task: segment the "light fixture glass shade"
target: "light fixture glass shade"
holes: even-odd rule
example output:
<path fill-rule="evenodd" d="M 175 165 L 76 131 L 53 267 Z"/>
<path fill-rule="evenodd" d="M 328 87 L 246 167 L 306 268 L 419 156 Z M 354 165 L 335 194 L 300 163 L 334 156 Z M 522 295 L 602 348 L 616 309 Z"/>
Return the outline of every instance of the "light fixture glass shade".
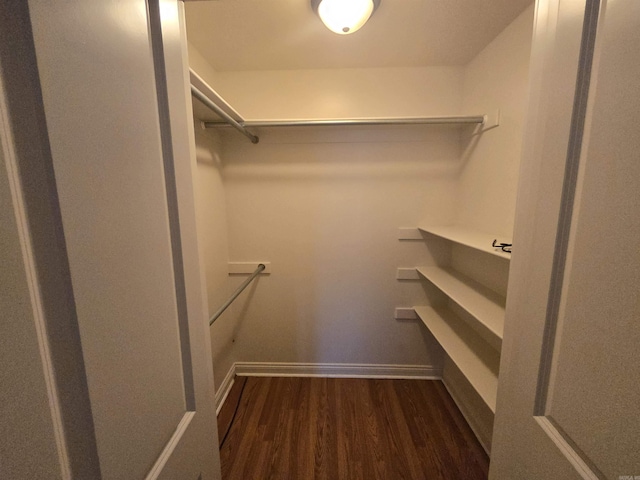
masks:
<path fill-rule="evenodd" d="M 371 15 L 374 9 L 374 4 L 373 0 L 321 0 L 317 9 L 318 14 L 325 25 L 332 31 L 339 34 L 349 34 L 353 33 L 362 27 L 367 21 Z"/>

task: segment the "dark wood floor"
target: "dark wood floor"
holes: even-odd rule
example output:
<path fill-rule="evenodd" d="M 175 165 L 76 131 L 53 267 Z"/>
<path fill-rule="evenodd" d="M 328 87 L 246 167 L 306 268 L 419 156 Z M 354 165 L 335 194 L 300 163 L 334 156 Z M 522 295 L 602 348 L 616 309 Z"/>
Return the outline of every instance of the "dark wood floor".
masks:
<path fill-rule="evenodd" d="M 224 423 L 229 423 L 235 408 L 233 397 L 240 398 L 237 412 L 220 449 L 223 479 L 285 479 L 290 480 L 323 479 L 332 480 L 355 479 L 423 479 L 470 480 L 487 478 L 488 458 L 440 381 L 304 378 L 279 378 L 239 377 L 219 418 L 221 442 L 224 436 Z"/>

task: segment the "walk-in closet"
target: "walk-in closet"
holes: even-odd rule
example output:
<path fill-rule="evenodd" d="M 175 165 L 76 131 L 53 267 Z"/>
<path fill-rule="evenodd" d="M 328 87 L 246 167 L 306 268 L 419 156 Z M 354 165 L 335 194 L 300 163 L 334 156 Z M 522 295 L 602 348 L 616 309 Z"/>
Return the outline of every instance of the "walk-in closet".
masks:
<path fill-rule="evenodd" d="M 427 2 L 382 2 L 364 27 L 352 35 L 337 35 L 326 28 L 307 3 L 236 1 L 186 3 L 186 16 L 198 167 L 197 206 L 200 244 L 203 249 L 211 314 L 261 262 L 267 268 L 211 327 L 214 375 L 218 402 L 222 402 L 235 375 L 306 376 L 441 379 L 489 453 L 497 388 L 522 139 L 529 88 L 528 79 L 534 9 L 530 1 L 434 5 Z M 217 106 L 247 129 L 231 127 L 213 110 Z"/>
<path fill-rule="evenodd" d="M 0 479 L 397 479 L 640 479 L 639 301 L 640 175 L 640 1 L 626 0 L 29 0 L 0 3 L 0 421 Z M 334 22 L 330 14 L 343 5 L 362 5 L 362 17 Z"/>

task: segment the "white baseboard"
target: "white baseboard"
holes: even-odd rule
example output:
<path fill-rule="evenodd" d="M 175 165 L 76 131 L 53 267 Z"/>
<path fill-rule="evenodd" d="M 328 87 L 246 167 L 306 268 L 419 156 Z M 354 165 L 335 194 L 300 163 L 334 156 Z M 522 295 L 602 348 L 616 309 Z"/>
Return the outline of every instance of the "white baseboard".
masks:
<path fill-rule="evenodd" d="M 216 415 L 218 415 L 234 383 L 235 376 L 263 376 L 286 377 L 315 377 L 338 378 L 370 378 L 393 379 L 417 379 L 438 380 L 442 379 L 442 369 L 431 366 L 411 365 L 344 364 L 315 363 L 311 364 L 299 363 L 240 362 L 233 364 L 215 394 Z"/>
<path fill-rule="evenodd" d="M 234 383 L 234 379 L 236 375 L 236 364 L 233 364 L 222 382 L 216 392 L 215 395 L 216 415 L 218 415 Z"/>
<path fill-rule="evenodd" d="M 236 376 L 274 376 L 348 378 L 373 378 L 396 379 L 441 379 L 442 370 L 433 366 L 411 365 L 392 365 L 313 363 L 278 363 L 256 362 L 238 362 L 234 365 Z"/>

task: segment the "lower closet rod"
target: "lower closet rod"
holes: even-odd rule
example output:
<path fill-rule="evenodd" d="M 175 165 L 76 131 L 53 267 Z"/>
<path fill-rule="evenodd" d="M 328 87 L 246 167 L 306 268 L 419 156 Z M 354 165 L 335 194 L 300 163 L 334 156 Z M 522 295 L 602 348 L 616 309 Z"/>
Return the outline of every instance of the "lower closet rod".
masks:
<path fill-rule="evenodd" d="M 247 278 L 221 307 L 214 313 L 209 322 L 210 327 L 217 319 L 229 306 L 251 282 L 256 277 L 267 267 L 263 264 L 259 264 L 255 271 Z"/>

